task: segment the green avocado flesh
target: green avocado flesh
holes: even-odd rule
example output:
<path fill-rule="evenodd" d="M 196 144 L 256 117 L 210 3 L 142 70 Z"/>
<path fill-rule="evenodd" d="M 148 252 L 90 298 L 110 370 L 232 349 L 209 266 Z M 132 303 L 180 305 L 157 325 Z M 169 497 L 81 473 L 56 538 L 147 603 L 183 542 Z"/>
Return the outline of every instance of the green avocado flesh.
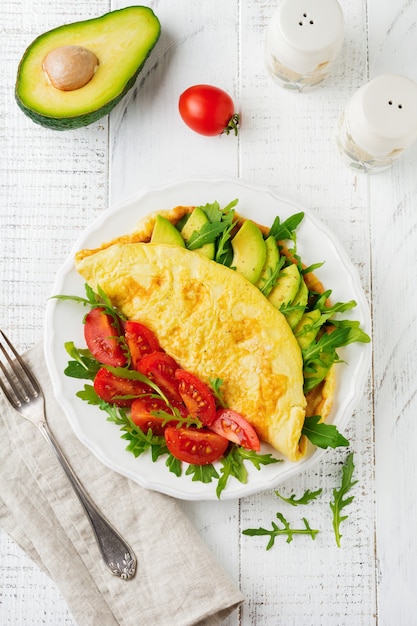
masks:
<path fill-rule="evenodd" d="M 159 39 L 161 27 L 158 19 L 150 8 L 139 6 L 134 6 L 110 12 L 100 17 L 58 27 L 39 36 L 27 49 L 19 65 L 15 91 L 16 103 L 33 121 L 43 126 L 58 130 L 73 129 L 88 125 L 108 114 L 132 87 L 148 56 Z M 92 79 L 83 87 L 69 91 L 63 91 L 54 87 L 50 82 L 42 67 L 43 60 L 50 51 L 63 46 L 79 46 L 91 51 L 96 55 L 99 65 Z"/>

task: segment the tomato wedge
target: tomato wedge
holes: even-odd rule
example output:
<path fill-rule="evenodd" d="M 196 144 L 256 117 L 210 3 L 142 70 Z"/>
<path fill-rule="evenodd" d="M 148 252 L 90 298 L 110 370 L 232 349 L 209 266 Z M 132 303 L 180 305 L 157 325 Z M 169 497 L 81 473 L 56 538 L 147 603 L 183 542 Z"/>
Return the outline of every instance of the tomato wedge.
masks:
<path fill-rule="evenodd" d="M 152 331 L 146 326 L 138 322 L 132 321 L 126 321 L 124 327 L 125 335 L 125 339 L 129 349 L 133 368 L 136 369 L 140 360 L 146 355 L 156 351 L 161 351 L 158 340 Z"/>
<path fill-rule="evenodd" d="M 181 400 L 181 397 L 178 391 L 178 383 L 175 377 L 175 372 L 179 367 L 175 360 L 165 352 L 158 351 L 144 356 L 138 363 L 137 369 L 165 391 L 172 398 L 179 400 Z"/>
<path fill-rule="evenodd" d="M 214 397 L 208 386 L 191 373 L 181 369 L 177 369 L 175 373 L 175 377 L 179 382 L 178 391 L 191 416 L 195 418 L 199 418 L 204 425 L 210 425 L 214 420 L 216 416 L 216 409 Z"/>
<path fill-rule="evenodd" d="M 108 314 L 106 314 L 104 309 L 100 307 L 94 307 L 87 315 L 85 319 L 84 330 L 84 335 L 88 348 L 92 354 L 100 363 L 116 367 L 125 365 L 127 361 L 125 353 L 124 353 L 119 339 L 121 332 L 121 323 L 119 328 L 116 327 L 114 319 Z"/>
<path fill-rule="evenodd" d="M 256 432 L 250 423 L 242 416 L 238 413 L 230 409 L 218 409 L 215 420 L 210 424 L 209 428 L 219 435 L 243 447 L 256 451 L 260 451 L 260 441 Z"/>
<path fill-rule="evenodd" d="M 180 460 L 191 464 L 200 465 L 205 465 L 217 461 L 225 452 L 228 445 L 228 441 L 215 433 L 207 429 L 200 429 L 181 427 L 167 426 L 165 430 L 165 438 L 168 449 L 173 456 Z"/>
<path fill-rule="evenodd" d="M 162 411 L 166 413 L 171 413 L 170 409 L 162 398 L 145 397 L 134 400 L 131 409 L 131 419 L 145 434 L 150 428 L 155 435 L 163 435 L 166 427 L 169 425 L 174 425 L 178 422 L 174 420 L 167 422 L 163 425 L 163 419 L 152 414 L 153 412 Z M 183 407 L 178 407 L 181 415 L 183 413 Z"/>
<path fill-rule="evenodd" d="M 137 396 L 153 392 L 149 386 L 140 381 L 123 378 L 115 375 L 105 368 L 100 368 L 95 376 L 93 386 L 98 396 L 105 401 L 122 407 L 126 407 L 130 406 L 135 398 L 129 398 L 123 399 L 123 396 Z"/>

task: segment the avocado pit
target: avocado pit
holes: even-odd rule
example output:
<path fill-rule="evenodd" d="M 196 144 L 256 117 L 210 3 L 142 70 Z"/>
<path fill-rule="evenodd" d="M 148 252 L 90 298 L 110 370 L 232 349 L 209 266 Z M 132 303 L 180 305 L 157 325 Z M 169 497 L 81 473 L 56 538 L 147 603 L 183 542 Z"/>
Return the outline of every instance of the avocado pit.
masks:
<path fill-rule="evenodd" d="M 87 84 L 93 77 L 98 67 L 99 62 L 95 54 L 84 47 L 72 45 L 66 45 L 51 50 L 44 58 L 42 64 L 43 69 L 53 87 L 62 91 L 70 91 L 78 89 Z"/>

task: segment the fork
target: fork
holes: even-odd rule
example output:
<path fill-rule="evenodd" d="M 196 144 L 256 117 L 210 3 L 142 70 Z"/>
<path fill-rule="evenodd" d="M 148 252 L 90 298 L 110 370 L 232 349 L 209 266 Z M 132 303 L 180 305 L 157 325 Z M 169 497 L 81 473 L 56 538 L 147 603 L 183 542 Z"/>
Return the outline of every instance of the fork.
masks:
<path fill-rule="evenodd" d="M 53 450 L 62 466 L 91 524 L 93 532 L 103 559 L 113 575 L 117 576 L 124 580 L 131 579 L 136 573 L 136 557 L 130 547 L 99 510 L 86 491 L 65 457 L 46 420 L 44 397 L 39 383 L 3 331 L 0 333 L 14 358 L 9 353 L 0 340 L 0 349 L 6 361 L 7 365 L 0 359 L 0 369 L 4 378 L 0 377 L 0 387 L 10 404 L 19 414 L 37 427 Z"/>

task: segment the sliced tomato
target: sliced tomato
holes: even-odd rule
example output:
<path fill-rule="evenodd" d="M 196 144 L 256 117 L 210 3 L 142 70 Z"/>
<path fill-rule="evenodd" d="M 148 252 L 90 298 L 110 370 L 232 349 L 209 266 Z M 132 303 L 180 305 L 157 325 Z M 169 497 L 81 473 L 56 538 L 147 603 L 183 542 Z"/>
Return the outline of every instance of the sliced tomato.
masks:
<path fill-rule="evenodd" d="M 175 372 L 179 367 L 175 360 L 163 351 L 158 351 L 144 356 L 139 362 L 137 367 L 140 372 L 146 376 L 156 384 L 172 398 L 179 400 L 181 400 L 181 397 L 178 391 L 178 382 L 175 378 Z"/>
<path fill-rule="evenodd" d="M 202 429 L 168 426 L 165 430 L 165 438 L 168 449 L 173 456 L 180 460 L 191 464 L 202 465 L 213 463 L 223 456 L 228 445 L 228 441 L 215 433 L 207 429 Z"/>
<path fill-rule="evenodd" d="M 115 375 L 105 368 L 100 368 L 95 376 L 93 385 L 96 392 L 99 397 L 109 403 L 115 404 L 122 407 L 127 407 L 131 405 L 136 396 L 152 393 L 152 389 L 147 385 L 140 381 L 123 378 Z M 123 398 L 123 396 L 135 396 L 131 398 Z"/>
<path fill-rule="evenodd" d="M 125 335 L 125 339 L 129 349 L 133 368 L 136 369 L 139 362 L 144 356 L 153 352 L 161 350 L 158 340 L 152 331 L 146 326 L 138 322 L 132 321 L 127 321 L 124 327 Z"/>
<path fill-rule="evenodd" d="M 256 451 L 260 451 L 260 441 L 256 432 L 250 423 L 242 416 L 238 413 L 230 409 L 218 409 L 215 420 L 210 425 L 210 429 L 219 435 L 243 447 Z"/>
<path fill-rule="evenodd" d="M 163 435 L 165 428 L 169 425 L 175 425 L 176 420 L 169 421 L 164 423 L 163 419 L 154 415 L 153 413 L 159 411 L 163 411 L 167 413 L 171 413 L 170 409 L 162 398 L 145 397 L 134 400 L 131 409 L 131 419 L 145 434 L 150 428 L 155 435 Z"/>
<path fill-rule="evenodd" d="M 175 373 L 175 378 L 179 381 L 178 391 L 191 416 L 200 419 L 204 425 L 210 425 L 214 420 L 216 416 L 216 409 L 214 397 L 208 386 L 191 373 L 181 369 L 177 369 Z"/>
<path fill-rule="evenodd" d="M 84 335 L 88 348 L 94 357 L 101 363 L 114 366 L 124 366 L 127 361 L 120 339 L 121 323 L 118 329 L 115 321 L 110 315 L 106 314 L 103 308 L 95 307 L 86 315 L 84 329 Z"/>

